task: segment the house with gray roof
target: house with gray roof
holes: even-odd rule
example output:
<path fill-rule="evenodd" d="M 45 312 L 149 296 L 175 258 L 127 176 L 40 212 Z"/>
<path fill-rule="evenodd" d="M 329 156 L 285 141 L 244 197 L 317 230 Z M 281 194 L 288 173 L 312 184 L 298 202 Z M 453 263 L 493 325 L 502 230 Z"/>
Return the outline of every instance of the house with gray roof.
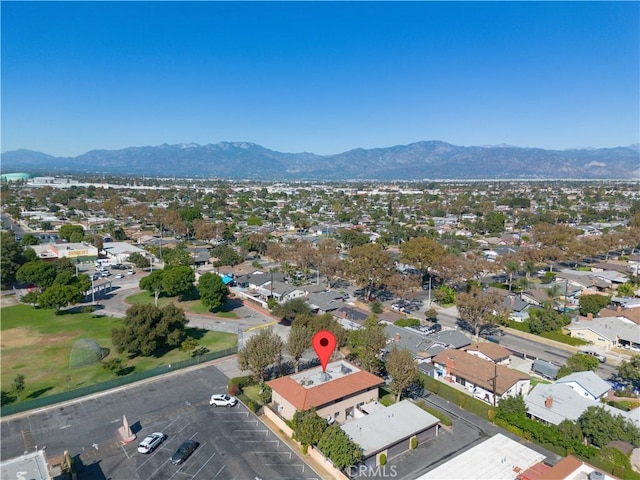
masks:
<path fill-rule="evenodd" d="M 406 399 L 385 408 L 377 408 L 367 415 L 349 422 L 344 423 L 340 427 L 353 441 L 361 447 L 363 454 L 363 464 L 370 466 L 380 465 L 380 455 L 385 454 L 387 461 L 403 453 L 411 448 L 411 439 L 416 438 L 419 445 L 436 437 L 439 432 L 439 420 L 410 401 Z"/>
<path fill-rule="evenodd" d="M 556 380 L 555 384 L 566 384 L 583 396 L 595 401 L 599 400 L 607 394 L 611 389 L 611 385 L 592 371 L 584 371 L 580 372 L 576 372 Z"/>
<path fill-rule="evenodd" d="M 635 349 L 640 349 L 640 325 L 630 320 L 623 317 L 603 317 L 590 320 L 581 320 L 566 327 L 572 337 L 574 337 L 591 342 L 595 345 L 609 349 L 613 347 L 629 347 Z"/>
<path fill-rule="evenodd" d="M 312 309 L 317 313 L 322 314 L 334 311 L 345 305 L 343 295 L 335 291 L 322 291 L 324 292 L 312 293 L 307 294 L 307 301 Z"/>
<path fill-rule="evenodd" d="M 366 319 L 370 316 L 370 313 L 350 304 L 344 304 L 344 305 L 330 312 L 343 327 L 349 330 L 356 330 L 362 328 Z"/>
<path fill-rule="evenodd" d="M 262 298 L 267 299 L 271 297 L 275 299 L 279 303 L 287 302 L 296 298 L 305 297 L 305 292 L 293 285 L 278 281 L 269 281 L 256 289 Z"/>
<path fill-rule="evenodd" d="M 457 330 L 443 330 L 429 336 L 429 339 L 435 344 L 440 345 L 445 348 L 461 349 L 462 348 L 471 345 L 471 340 L 466 335 Z"/>
<path fill-rule="evenodd" d="M 431 338 L 435 335 L 426 336 L 418 333 L 414 330 L 406 328 L 398 327 L 394 325 L 385 325 L 384 331 L 388 338 L 386 350 L 391 350 L 395 346 L 399 349 L 406 349 L 413 354 L 415 361 L 422 362 L 428 361 L 444 348 L 435 344 Z"/>
<path fill-rule="evenodd" d="M 637 427 L 640 427 L 640 416 L 637 408 L 626 412 L 603 403 L 589 399 L 567 383 L 557 383 L 550 384 L 537 384 L 524 399 L 527 408 L 527 412 L 531 417 L 550 424 L 557 425 L 566 419 L 576 421 L 588 407 L 602 407 L 613 415 L 619 415 L 632 423 Z"/>

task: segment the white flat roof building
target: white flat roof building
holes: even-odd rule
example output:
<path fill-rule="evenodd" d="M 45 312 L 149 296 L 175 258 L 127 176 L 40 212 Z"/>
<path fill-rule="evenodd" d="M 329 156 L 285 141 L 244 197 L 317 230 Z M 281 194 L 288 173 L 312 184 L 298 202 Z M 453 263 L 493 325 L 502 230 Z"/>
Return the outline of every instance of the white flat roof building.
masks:
<path fill-rule="evenodd" d="M 438 467 L 420 476 L 417 480 L 513 480 L 523 471 L 544 460 L 545 456 L 501 434 L 497 434 L 489 439 L 456 456 Z"/>

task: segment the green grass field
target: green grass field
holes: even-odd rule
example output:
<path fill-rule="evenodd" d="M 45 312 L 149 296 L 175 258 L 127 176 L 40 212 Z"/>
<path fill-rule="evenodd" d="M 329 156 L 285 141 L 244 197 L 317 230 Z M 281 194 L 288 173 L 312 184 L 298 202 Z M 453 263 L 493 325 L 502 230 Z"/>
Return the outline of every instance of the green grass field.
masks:
<path fill-rule="evenodd" d="M 120 319 L 98 316 L 87 313 L 63 313 L 55 316 L 53 310 L 45 309 L 35 309 L 24 304 L 0 309 L 1 322 L 0 361 L 0 387 L 3 392 L 11 392 L 13 379 L 19 374 L 24 375 L 26 386 L 20 400 L 26 400 L 69 390 L 108 380 L 116 377 L 115 373 L 104 370 L 100 364 L 73 369 L 69 368 L 69 355 L 76 340 L 87 338 L 95 340 L 101 347 L 110 349 L 111 353 L 107 358 L 117 356 L 111 342 L 111 331 L 115 326 L 122 325 Z M 212 351 L 216 351 L 232 347 L 237 344 L 237 336 L 229 333 L 208 331 L 197 329 L 187 328 L 187 334 L 197 339 L 200 345 Z M 185 360 L 190 357 L 190 353 L 174 349 L 159 357 L 139 357 L 126 360 L 125 367 L 130 367 L 130 371 L 140 372 L 163 365 Z"/>
<path fill-rule="evenodd" d="M 178 301 L 177 297 L 169 297 L 161 296 L 158 300 L 158 306 L 162 307 L 170 303 L 173 303 L 188 312 L 198 314 L 205 314 L 210 313 L 219 317 L 236 319 L 240 316 L 232 311 L 227 309 L 234 303 L 228 302 L 226 306 L 221 309 L 211 313 L 198 299 L 187 299 L 183 301 Z M 127 297 L 126 302 L 133 305 L 144 305 L 149 304 L 153 305 L 155 302 L 154 296 L 151 292 L 143 291 Z"/>

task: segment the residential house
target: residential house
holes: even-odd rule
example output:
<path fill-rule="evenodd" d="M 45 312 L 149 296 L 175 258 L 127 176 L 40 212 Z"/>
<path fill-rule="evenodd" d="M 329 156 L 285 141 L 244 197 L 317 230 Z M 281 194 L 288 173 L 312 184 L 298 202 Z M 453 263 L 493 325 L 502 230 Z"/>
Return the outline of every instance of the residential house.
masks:
<path fill-rule="evenodd" d="M 362 328 L 366 319 L 370 316 L 370 313 L 355 306 L 350 304 L 345 304 L 337 309 L 330 312 L 343 327 L 349 330 L 356 330 Z"/>
<path fill-rule="evenodd" d="M 612 386 L 592 371 L 583 371 L 570 374 L 555 381 L 556 384 L 566 384 L 572 388 L 581 395 L 594 401 L 597 401 L 603 398 L 611 390 Z"/>
<path fill-rule="evenodd" d="M 419 445 L 434 438 L 439 434 L 439 420 L 419 407 L 409 400 L 403 400 L 388 407 L 376 403 L 374 409 L 365 415 L 341 425 L 341 429 L 357 444 L 361 447 L 363 456 L 362 464 L 369 466 L 375 466 L 380 465 L 380 455 L 384 454 L 387 461 L 403 453 L 411 448 L 411 442 L 414 437 Z M 364 405 L 364 410 L 369 405 Z"/>
<path fill-rule="evenodd" d="M 635 426 L 640 427 L 640 416 L 637 408 L 626 412 L 603 403 L 591 399 L 582 393 L 580 389 L 573 389 L 571 383 L 557 383 L 550 384 L 537 384 L 525 398 L 528 416 L 549 424 L 559 425 L 564 419 L 576 421 L 588 407 L 602 407 L 613 415 L 620 415 L 625 419 L 632 422 Z"/>
<path fill-rule="evenodd" d="M 389 351 L 395 347 L 401 350 L 405 349 L 411 352 L 416 362 L 428 362 L 439 352 L 446 348 L 440 344 L 439 345 L 434 342 L 431 335 L 427 336 L 412 329 L 400 327 L 388 324 L 384 326 L 384 331 L 388 339 L 385 349 Z"/>
<path fill-rule="evenodd" d="M 519 480 L 576 480 L 580 479 L 597 480 L 616 480 L 618 478 L 604 472 L 600 469 L 580 460 L 572 455 L 569 455 L 551 467 L 541 463 L 545 467 L 539 475 L 535 476 L 531 476 L 528 471 L 523 472 Z"/>
<path fill-rule="evenodd" d="M 507 349 L 493 342 L 480 342 L 460 349 L 470 354 L 497 364 L 508 366 L 510 362 L 510 358 L 511 352 Z"/>
<path fill-rule="evenodd" d="M 275 299 L 279 303 L 283 303 L 298 298 L 305 298 L 305 292 L 292 284 L 273 280 L 275 281 L 268 281 L 255 289 L 264 300 L 271 298 Z"/>
<path fill-rule="evenodd" d="M 530 388 L 530 377 L 522 373 L 512 370 L 505 366 L 488 361 L 461 350 L 446 349 L 434 357 L 432 362 L 438 370 L 438 378 L 444 381 L 459 384 L 475 397 L 492 404 L 497 404 L 500 399 L 520 395 L 526 395 Z"/>
<path fill-rule="evenodd" d="M 343 423 L 354 418 L 357 409 L 366 404 L 376 401 L 378 397 L 378 388 L 384 384 L 384 380 L 344 360 L 339 360 L 328 364 L 325 372 L 320 366 L 266 382 L 272 390 L 272 406 L 279 416 L 287 420 L 291 420 L 296 411 L 303 411 L 315 408 L 318 415 L 339 423 Z"/>
<path fill-rule="evenodd" d="M 622 316 L 610 317 L 597 318 L 590 320 L 581 320 L 565 327 L 571 336 L 590 342 L 607 350 L 614 348 L 628 348 L 633 350 L 640 351 L 640 325 Z"/>
<path fill-rule="evenodd" d="M 311 308 L 315 313 L 322 314 L 334 311 L 344 306 L 345 306 L 344 297 L 340 292 L 334 291 L 324 291 L 320 292 L 307 294 L 307 301 Z M 302 291 L 305 288 L 299 287 Z"/>

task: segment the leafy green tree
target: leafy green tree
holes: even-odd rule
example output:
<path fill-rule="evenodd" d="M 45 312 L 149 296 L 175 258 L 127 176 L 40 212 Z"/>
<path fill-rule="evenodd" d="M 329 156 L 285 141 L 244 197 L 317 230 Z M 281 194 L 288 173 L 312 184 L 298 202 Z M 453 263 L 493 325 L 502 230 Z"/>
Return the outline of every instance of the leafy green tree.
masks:
<path fill-rule="evenodd" d="M 169 303 L 166 307 L 160 308 L 150 305 L 133 305 L 127 309 L 126 316 L 122 321 L 123 325 L 112 330 L 112 342 L 117 351 L 146 356 L 150 356 L 163 349 L 179 346 L 185 337 L 185 328 L 187 321 L 183 310 Z"/>
<path fill-rule="evenodd" d="M 25 263 L 25 259 L 23 255 L 23 248 L 15 239 L 15 235 L 11 232 L 7 232 L 3 231 L 0 236 L 0 275 L 2 288 L 10 288 L 13 283 L 16 279 L 16 273 L 22 264 Z"/>
<path fill-rule="evenodd" d="M 343 245 L 345 249 L 349 250 L 356 246 L 361 246 L 369 243 L 369 237 L 365 234 L 359 231 L 350 229 L 343 229 L 338 232 L 339 241 Z"/>
<path fill-rule="evenodd" d="M 31 305 L 35 308 L 38 304 L 39 298 L 41 294 L 41 292 L 36 290 L 32 290 L 24 295 L 20 298 L 20 302 L 26 304 Z"/>
<path fill-rule="evenodd" d="M 247 370 L 251 371 L 255 380 L 262 384 L 266 377 L 268 367 L 275 364 L 279 364 L 281 360 L 284 343 L 277 333 L 274 332 L 272 328 L 265 328 L 249 338 L 243 349 L 237 353 L 239 369 L 243 370 Z"/>
<path fill-rule="evenodd" d="M 83 297 L 83 293 L 75 285 L 64 285 L 54 284 L 46 289 L 38 298 L 38 303 L 41 308 L 51 308 L 55 309 L 57 315 L 62 308 L 70 304 L 74 304 L 80 302 Z"/>
<path fill-rule="evenodd" d="M 139 252 L 135 252 L 128 256 L 128 261 L 134 265 L 138 268 L 142 269 L 150 267 L 150 262 L 148 258 Z"/>
<path fill-rule="evenodd" d="M 193 264 L 193 259 L 188 251 L 181 245 L 174 248 L 167 248 L 163 249 L 162 256 L 163 262 L 165 263 L 165 267 L 174 266 L 189 266 Z"/>
<path fill-rule="evenodd" d="M 447 285 L 441 285 L 440 287 L 433 291 L 434 297 L 437 302 L 443 305 L 450 305 L 454 303 L 456 298 L 455 290 L 451 287 Z"/>
<path fill-rule="evenodd" d="M 349 255 L 345 261 L 345 273 L 358 285 L 364 288 L 365 299 L 370 299 L 374 291 L 382 287 L 395 271 L 394 260 L 388 252 L 384 251 L 381 245 L 374 243 L 368 243 L 360 246 L 353 247 Z"/>
<path fill-rule="evenodd" d="M 424 237 L 416 237 L 408 240 L 400 245 L 400 262 L 411 265 L 422 273 L 423 277 L 427 274 L 429 268 L 433 266 L 445 253 L 445 249 L 435 239 Z"/>
<path fill-rule="evenodd" d="M 363 459 L 362 451 L 359 445 L 354 442 L 336 423 L 326 428 L 321 438 L 318 443 L 318 447 L 334 464 L 337 468 L 341 470 L 352 465 L 356 465 Z"/>
<path fill-rule="evenodd" d="M 635 295 L 636 287 L 633 282 L 627 282 L 619 286 L 617 291 L 620 296 L 632 297 Z"/>
<path fill-rule="evenodd" d="M 598 369 L 599 365 L 598 359 L 590 355 L 580 353 L 576 353 L 567 359 L 566 364 L 561 367 L 557 374 L 557 378 L 561 378 L 575 372 L 586 371 L 594 371 Z"/>
<path fill-rule="evenodd" d="M 195 275 L 193 270 L 188 266 L 176 266 L 169 268 L 165 268 L 163 276 L 163 290 L 170 296 L 181 296 L 190 293 L 193 288 L 193 284 L 195 280 Z"/>
<path fill-rule="evenodd" d="M 640 446 L 640 429 L 625 418 L 620 415 L 614 415 L 600 406 L 593 406 L 587 408 L 579 418 L 578 421 L 584 435 L 593 445 L 600 447 L 604 447 L 612 441 L 623 441 L 628 442 L 635 446 Z"/>
<path fill-rule="evenodd" d="M 239 264 L 243 262 L 243 257 L 238 253 L 231 247 L 227 245 L 219 245 L 212 249 L 211 256 L 217 259 L 213 262 L 214 266 L 234 266 Z"/>
<path fill-rule="evenodd" d="M 538 334 L 543 332 L 558 331 L 564 326 L 569 324 L 571 320 L 569 316 L 564 314 L 559 313 L 553 310 L 540 308 L 531 308 L 528 321 L 531 333 Z"/>
<path fill-rule="evenodd" d="M 311 346 L 311 342 L 313 333 L 307 325 L 302 325 L 294 320 L 290 329 L 286 344 L 286 349 L 293 359 L 294 363 L 295 372 L 299 372 L 299 362 L 303 355 Z"/>
<path fill-rule="evenodd" d="M 23 236 L 20 243 L 24 246 L 37 245 L 41 244 L 40 243 L 40 239 L 33 234 L 29 233 L 27 233 L 23 235 Z"/>
<path fill-rule="evenodd" d="M 146 290 L 154 294 L 155 301 L 155 305 L 157 308 L 158 299 L 164 288 L 163 283 L 165 269 L 159 269 L 152 272 L 148 276 L 144 277 L 140 280 L 139 286 L 144 290 Z"/>
<path fill-rule="evenodd" d="M 526 404 L 523 397 L 520 395 L 512 396 L 500 399 L 498 405 L 496 413 L 496 418 L 500 419 L 512 424 L 517 424 L 519 420 L 527 418 L 527 411 Z"/>
<path fill-rule="evenodd" d="M 379 323 L 378 319 L 375 315 L 366 319 L 363 328 L 351 331 L 349 336 L 353 346 L 353 350 L 363 368 L 370 373 L 377 374 L 381 369 L 382 363 L 379 357 L 380 351 L 385 347 L 387 340 L 386 334 L 384 332 L 384 327 Z"/>
<path fill-rule="evenodd" d="M 20 400 L 22 393 L 25 389 L 26 388 L 25 375 L 21 374 L 17 374 L 14 378 L 12 384 L 13 389 L 16 393 L 16 396 L 18 400 Z"/>
<path fill-rule="evenodd" d="M 321 315 L 307 314 L 301 314 L 296 316 L 295 322 L 301 326 L 303 325 L 309 328 L 312 334 L 312 335 L 321 330 L 327 330 L 335 335 L 337 348 L 339 348 L 345 345 L 347 340 L 347 332 L 329 312 Z"/>
<path fill-rule="evenodd" d="M 401 396 L 404 391 L 418 379 L 416 367 L 413 355 L 408 349 L 399 349 L 394 345 L 393 349 L 390 351 L 385 360 L 387 372 L 392 379 L 391 387 L 397 396 L 396 401 L 400 401 Z"/>
<path fill-rule="evenodd" d="M 32 283 L 44 289 L 45 289 L 53 284 L 58 273 L 55 266 L 51 263 L 45 262 L 41 260 L 26 262 L 18 269 L 15 275 L 16 279 L 21 282 Z"/>
<path fill-rule="evenodd" d="M 64 240 L 70 241 L 78 241 L 78 234 L 81 241 L 84 235 L 84 229 L 82 225 L 65 224 L 60 227 L 59 233 L 59 237 Z M 75 233 L 76 234 L 75 239 L 71 239 Z"/>
<path fill-rule="evenodd" d="M 299 315 L 309 315 L 311 312 L 311 308 L 304 298 L 298 297 L 300 298 L 295 298 L 283 303 L 275 305 L 272 310 L 273 315 L 281 318 L 284 323 L 291 323 Z"/>
<path fill-rule="evenodd" d="M 624 382 L 633 384 L 635 387 L 640 388 L 640 355 L 633 355 L 629 361 L 624 360 L 619 364 L 617 368 L 616 377 L 620 380 Z"/>
<path fill-rule="evenodd" d="M 294 439 L 301 443 L 304 446 L 317 445 L 328 426 L 326 421 L 317 414 L 315 408 L 304 411 L 297 411 L 294 415 L 292 422 L 294 433 Z"/>
<path fill-rule="evenodd" d="M 582 295 L 579 297 L 580 313 L 581 315 L 585 316 L 590 313 L 594 316 L 598 314 L 600 310 L 606 307 L 610 302 L 610 297 L 597 294 L 590 295 Z"/>
<path fill-rule="evenodd" d="M 229 292 L 227 287 L 220 276 L 216 274 L 208 272 L 200 276 L 198 283 L 198 290 L 202 304 L 210 310 L 214 310 L 224 305 L 227 299 Z"/>

